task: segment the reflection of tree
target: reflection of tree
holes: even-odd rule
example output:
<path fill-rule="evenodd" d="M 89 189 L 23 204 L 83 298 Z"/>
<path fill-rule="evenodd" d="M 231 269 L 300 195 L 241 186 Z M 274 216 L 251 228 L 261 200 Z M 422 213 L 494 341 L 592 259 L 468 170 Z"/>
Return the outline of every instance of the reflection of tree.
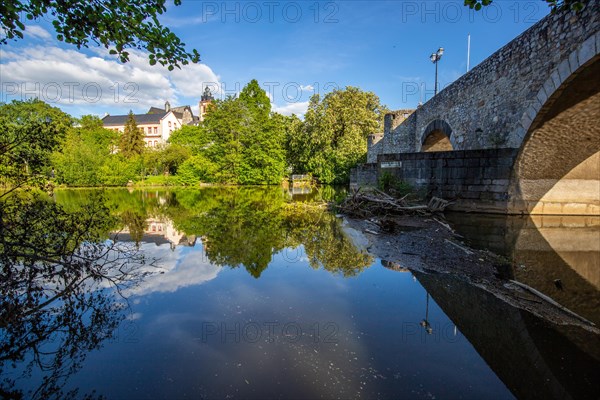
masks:
<path fill-rule="evenodd" d="M 330 272 L 341 273 L 345 276 L 355 276 L 372 263 L 372 258 L 367 254 L 359 251 L 344 233 L 335 216 L 321 209 L 307 206 L 287 208 L 287 222 L 291 240 L 289 246 L 303 244 L 310 264 L 315 269 L 322 267 Z"/>
<path fill-rule="evenodd" d="M 220 188 L 201 191 L 190 201 L 190 192 L 184 200 L 188 208 L 172 207 L 169 211 L 177 228 L 184 231 L 187 235 L 194 234 L 204 237 L 205 249 L 208 258 L 217 265 L 228 265 L 232 267 L 244 266 L 252 276 L 258 277 L 268 265 L 274 252 L 284 247 L 284 233 L 282 223 L 281 207 L 284 201 L 281 190 L 249 188 Z"/>
<path fill-rule="evenodd" d="M 175 228 L 189 237 L 194 236 L 202 237 L 207 256 L 212 263 L 234 267 L 244 266 L 252 276 L 259 277 L 271 261 L 272 255 L 287 247 L 303 246 L 313 268 L 323 268 L 331 272 L 351 276 L 359 273 L 372 262 L 370 257 L 360 252 L 346 236 L 335 216 L 324 209 L 307 203 L 289 203 L 284 191 L 276 187 L 209 187 L 198 190 L 190 189 L 171 191 L 134 191 L 132 195 L 125 190 L 106 191 L 107 204 L 130 231 L 134 240 L 139 240 L 144 232 L 145 220 L 148 216 L 172 220 Z M 87 195 L 81 195 L 77 194 L 57 192 L 58 202 L 82 202 Z M 317 199 L 335 199 L 337 192 L 327 186 L 318 189 Z"/>
<path fill-rule="evenodd" d="M 243 265 L 253 277 L 258 277 L 271 261 L 272 255 L 286 247 L 294 247 L 303 244 L 309 258 L 310 265 L 316 268 L 322 267 L 331 272 L 340 272 L 346 276 L 354 275 L 373 262 L 370 257 L 358 251 L 353 244 L 345 235 L 335 217 L 325 210 L 306 205 L 295 207 L 285 203 L 281 190 L 277 188 L 212 188 L 199 191 L 186 191 L 177 193 L 176 200 L 166 210 L 178 229 L 186 233 L 204 237 L 205 248 L 208 258 L 215 264 L 235 267 Z"/>
<path fill-rule="evenodd" d="M 141 241 L 146 230 L 147 222 L 146 224 L 147 215 L 138 213 L 132 210 L 126 210 L 121 214 L 121 218 L 123 223 L 129 230 L 132 239 L 137 243 Z"/>
<path fill-rule="evenodd" d="M 0 383 L 0 395 L 9 398 L 60 398 L 70 395 L 62 392 L 62 387 L 69 376 L 80 368 L 87 352 L 100 347 L 102 341 L 110 336 L 119 323 L 121 312 L 115 301 L 115 292 L 106 288 L 112 284 L 118 291 L 133 284 L 147 274 L 140 269 L 144 261 L 134 250 L 102 241 L 114 223 L 102 198 L 91 198 L 81 212 L 65 212 L 60 206 L 34 195 L 23 194 L 0 199 L 0 295 L 2 306 L 0 310 L 0 368 L 4 373 L 10 366 L 23 377 L 3 377 Z M 43 377 L 39 387 L 28 392 L 14 388 L 21 378 L 29 378 L 34 370 L 40 370 Z"/>

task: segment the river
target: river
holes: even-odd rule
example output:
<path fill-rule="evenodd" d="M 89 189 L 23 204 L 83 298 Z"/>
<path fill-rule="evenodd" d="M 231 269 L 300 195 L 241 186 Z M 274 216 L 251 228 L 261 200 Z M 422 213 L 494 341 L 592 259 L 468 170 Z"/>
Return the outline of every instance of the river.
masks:
<path fill-rule="evenodd" d="M 106 190 L 99 196 L 94 190 L 57 190 L 52 201 L 67 211 L 85 210 L 91 200 L 105 203 L 115 221 L 104 228 L 105 238 L 127 243 L 144 256 L 143 277 L 117 294 L 112 285 L 98 285 L 93 288 L 110 319 L 72 309 L 74 323 L 42 337 L 30 348 L 10 340 L 9 330 L 2 328 L 2 352 L 22 351 L 22 358 L 13 363 L 0 358 L 4 394 L 21 392 L 25 397 L 87 395 L 116 399 L 151 398 L 325 398 L 467 398 L 600 398 L 600 340 L 596 334 L 571 326 L 556 326 L 508 305 L 485 291 L 448 276 L 393 270 L 387 261 L 373 258 L 345 233 L 344 221 L 316 204 L 344 194 L 327 187 L 297 196 L 279 188 L 207 188 L 183 190 Z M 448 220 L 470 245 L 493 250 L 513 261 L 506 278 L 519 280 L 555 298 L 559 303 L 598 325 L 600 321 L 600 224 L 597 218 L 519 218 L 449 214 Z"/>

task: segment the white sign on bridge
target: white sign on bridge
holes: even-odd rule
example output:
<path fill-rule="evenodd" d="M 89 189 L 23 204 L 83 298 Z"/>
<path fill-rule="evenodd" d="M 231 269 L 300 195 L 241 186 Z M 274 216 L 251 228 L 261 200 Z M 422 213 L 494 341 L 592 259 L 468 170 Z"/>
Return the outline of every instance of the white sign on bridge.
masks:
<path fill-rule="evenodd" d="M 388 162 L 381 162 L 380 166 L 382 169 L 387 168 L 401 168 L 402 166 L 402 162 L 400 161 L 390 161 Z"/>

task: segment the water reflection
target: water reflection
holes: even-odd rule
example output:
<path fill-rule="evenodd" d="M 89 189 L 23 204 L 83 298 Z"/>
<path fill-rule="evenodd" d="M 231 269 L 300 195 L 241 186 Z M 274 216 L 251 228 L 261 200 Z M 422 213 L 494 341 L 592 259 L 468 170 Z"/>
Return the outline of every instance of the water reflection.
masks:
<path fill-rule="evenodd" d="M 117 232 L 120 240 L 126 239 L 138 244 L 131 249 L 160 260 L 161 274 L 154 274 L 121 291 L 131 305 L 130 319 L 118 329 L 123 313 L 104 286 L 79 293 L 92 303 L 70 304 L 68 295 L 48 317 L 61 319 L 72 315 L 74 323 L 59 326 L 60 336 L 48 335 L 40 339 L 61 349 L 57 372 L 46 373 L 60 397 L 73 388 L 88 393 L 95 390 L 110 398 L 276 398 L 456 398 L 512 398 L 598 398 L 599 343 L 597 335 L 572 326 L 554 326 L 511 307 L 485 291 L 450 276 L 419 274 L 397 264 L 373 259 L 356 248 L 343 230 L 339 219 L 314 203 L 299 201 L 281 188 L 205 188 L 196 190 L 108 191 L 102 199 L 94 198 L 93 191 L 57 191 L 55 205 L 71 214 L 94 209 L 89 202 L 110 211 L 96 216 L 104 223 L 93 230 L 96 238 L 102 240 Z M 530 248 L 545 249 L 522 221 L 495 224 L 470 220 L 457 227 L 463 234 L 477 226 L 479 244 L 522 257 Z M 17 386 L 31 387 L 30 383 L 4 381 L 2 395 Z M 521 279 L 522 269 L 517 262 L 509 276 Z M 310 193 L 317 198 L 335 198 L 335 192 Z M 51 226 L 39 225 L 40 238 L 53 231 Z M 565 291 L 572 291 L 572 281 L 561 275 Z M 572 272 L 591 288 L 595 286 L 582 273 Z M 12 321 L 0 327 L 6 332 L 19 326 Z M 3 337 L 9 344 L 21 342 L 17 335 Z M 489 226 L 487 242 L 482 240 L 481 226 Z M 0 360 L 4 378 L 9 358 Z M 36 360 L 34 350 L 20 360 Z M 136 271 L 145 275 L 150 269 L 143 267 Z M 552 235 L 544 231 L 545 244 Z M 513 253 L 515 243 L 521 252 Z"/>
<path fill-rule="evenodd" d="M 340 195 L 333 188 L 325 187 L 311 192 L 311 201 L 300 201 L 281 188 L 236 188 L 219 187 L 194 190 L 160 191 L 135 191 L 131 193 L 124 190 L 110 191 L 107 197 L 107 206 L 112 208 L 121 221 L 117 237 L 121 240 L 132 240 L 140 243 L 169 244 L 172 250 L 178 245 L 195 246 L 197 238 L 201 238 L 204 258 L 215 266 L 242 267 L 257 279 L 268 266 L 274 255 L 280 252 L 292 262 L 304 256 L 314 269 L 320 268 L 347 276 L 355 275 L 372 263 L 372 258 L 355 247 L 350 239 L 344 234 L 338 219 L 315 201 L 332 199 Z M 56 194 L 58 202 L 68 204 L 73 207 L 87 195 L 86 191 L 63 191 Z"/>
<path fill-rule="evenodd" d="M 448 218 L 459 234 L 464 235 L 468 242 L 478 248 L 489 249 L 508 258 L 511 262 L 513 268 L 506 272 L 508 278 L 517 280 L 531 286 L 554 299 L 564 306 L 600 326 L 600 218 L 580 216 L 530 216 L 526 217 L 512 216 L 460 214 L 447 214 Z"/>
<path fill-rule="evenodd" d="M 554 325 L 539 319 L 528 312 L 513 308 L 490 293 L 451 275 L 429 275 L 415 272 L 416 277 L 448 316 L 465 335 L 478 352 L 517 398 L 562 399 L 596 399 L 600 397 L 600 383 L 598 379 L 600 368 L 600 341 L 597 333 L 590 332 L 580 327 Z"/>
<path fill-rule="evenodd" d="M 27 398 L 40 399 L 74 397 L 78 389 L 64 392 L 63 387 L 71 375 L 81 368 L 89 352 L 101 347 L 104 341 L 112 336 L 123 317 L 123 305 L 113 289 L 123 290 L 132 287 L 151 273 L 151 267 L 143 256 L 130 246 L 102 240 L 115 222 L 103 204 L 104 198 L 97 195 L 87 199 L 84 212 L 69 212 L 44 198 L 26 192 L 0 199 L 1 230 L 0 235 L 0 301 L 2 305 L 0 312 L 0 395 L 4 398 Z"/>

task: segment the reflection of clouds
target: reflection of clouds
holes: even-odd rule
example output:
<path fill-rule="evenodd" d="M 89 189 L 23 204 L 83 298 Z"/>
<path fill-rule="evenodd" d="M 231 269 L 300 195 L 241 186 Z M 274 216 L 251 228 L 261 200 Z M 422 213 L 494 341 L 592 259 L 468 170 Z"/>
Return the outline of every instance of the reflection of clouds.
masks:
<path fill-rule="evenodd" d="M 203 351 L 206 357 L 214 357 L 214 365 L 222 360 L 227 361 L 251 383 L 260 382 L 265 375 L 291 385 L 302 381 L 302 395 L 308 398 L 359 398 L 365 382 L 376 385 L 375 376 L 381 376 L 372 364 L 368 346 L 361 340 L 363 333 L 354 321 L 353 308 L 341 294 L 350 290 L 346 281 L 330 276 L 326 271 L 321 271 L 328 282 L 329 295 L 319 300 L 307 298 L 307 286 L 284 278 L 273 280 L 266 290 L 247 281 L 237 282 L 227 294 L 213 304 L 212 314 L 215 319 L 208 321 L 216 326 L 219 332 L 211 336 L 203 343 L 197 338 L 199 331 L 183 333 L 180 322 L 178 343 L 196 343 L 195 349 Z M 259 327 L 262 336 L 256 343 L 249 341 L 244 330 L 251 323 Z M 290 380 L 281 372 L 281 364 L 294 373 Z M 237 330 L 241 346 L 236 346 L 235 334 Z M 222 334 L 225 328 L 229 330 L 224 341 Z M 280 261 L 277 256 L 269 268 L 277 268 L 272 264 Z M 167 325 L 172 329 L 175 324 L 170 320 Z M 300 264 L 293 268 L 311 268 Z M 293 328 L 286 332 L 286 325 Z M 271 337 L 268 329 L 273 329 Z"/>
<path fill-rule="evenodd" d="M 222 267 L 211 264 L 205 256 L 201 246 L 190 251 L 189 248 L 181 247 L 177 247 L 173 249 L 168 245 L 162 245 L 158 246 L 152 243 L 142 243 L 140 249 L 148 259 L 154 258 L 158 260 L 157 265 L 162 273 L 152 275 L 143 280 L 140 284 L 131 289 L 128 294 L 140 296 L 147 295 L 156 292 L 174 292 L 181 288 L 196 285 L 215 279 Z"/>

